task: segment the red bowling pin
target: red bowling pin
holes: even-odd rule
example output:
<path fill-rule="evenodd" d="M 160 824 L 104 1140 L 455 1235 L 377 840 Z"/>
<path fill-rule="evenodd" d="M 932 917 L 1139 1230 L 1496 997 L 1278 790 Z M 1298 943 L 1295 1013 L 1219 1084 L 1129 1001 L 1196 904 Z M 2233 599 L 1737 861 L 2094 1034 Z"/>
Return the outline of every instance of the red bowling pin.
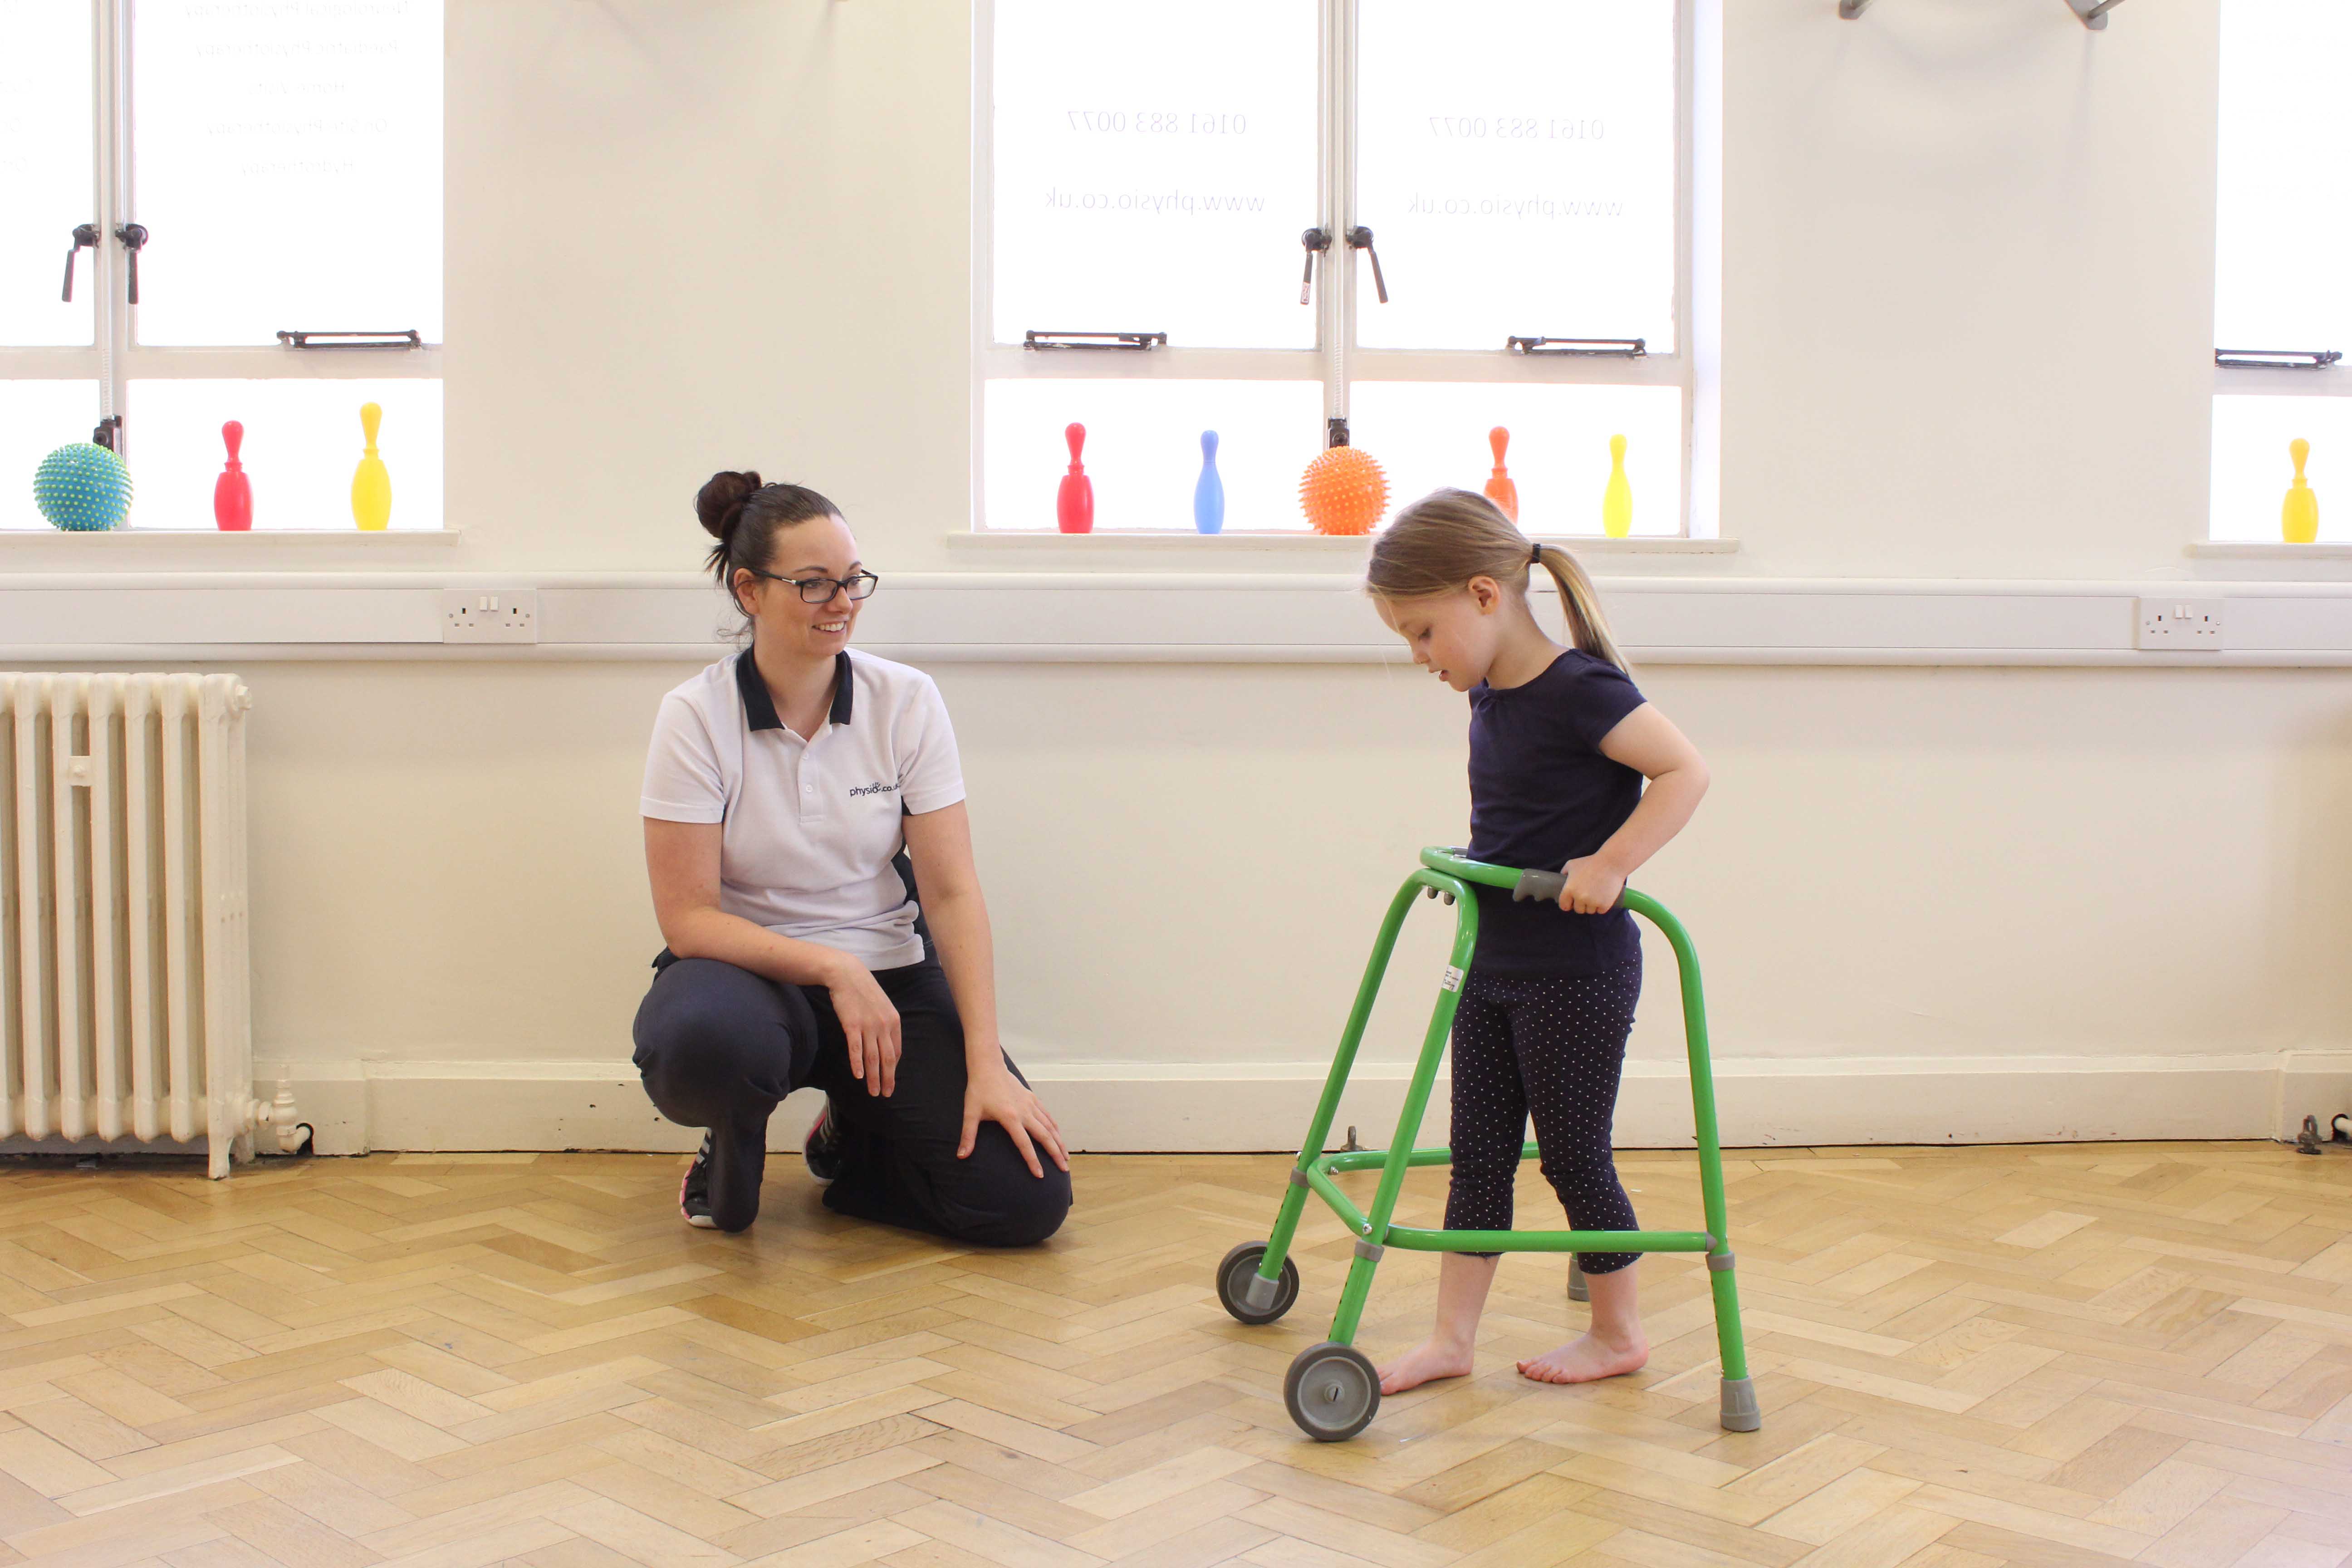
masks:
<path fill-rule="evenodd" d="M 216 479 L 214 504 L 216 525 L 220 531 L 250 531 L 252 517 L 252 494 L 248 477 L 242 467 L 239 456 L 244 428 L 241 423 L 231 419 L 221 427 L 226 451 L 226 468 Z"/>
<path fill-rule="evenodd" d="M 1071 458 L 1067 471 L 1060 482 L 1057 499 L 1057 519 L 1060 531 L 1066 534 L 1091 533 L 1094 517 L 1094 494 L 1090 477 L 1086 472 L 1081 457 L 1086 433 L 1083 424 L 1072 423 L 1066 427 L 1066 438 Z"/>

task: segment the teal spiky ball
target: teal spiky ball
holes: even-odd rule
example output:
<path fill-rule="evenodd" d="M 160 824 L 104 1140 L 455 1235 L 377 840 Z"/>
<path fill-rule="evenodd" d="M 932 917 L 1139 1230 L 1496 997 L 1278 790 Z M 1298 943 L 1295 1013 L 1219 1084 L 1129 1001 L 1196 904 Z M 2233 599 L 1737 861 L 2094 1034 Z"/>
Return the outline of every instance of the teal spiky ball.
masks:
<path fill-rule="evenodd" d="M 114 451 L 93 443 L 82 442 L 60 447 L 42 460 L 34 478 L 34 500 L 41 514 L 58 529 L 74 531 L 108 531 L 121 526 L 129 514 L 134 488 L 127 467 Z"/>

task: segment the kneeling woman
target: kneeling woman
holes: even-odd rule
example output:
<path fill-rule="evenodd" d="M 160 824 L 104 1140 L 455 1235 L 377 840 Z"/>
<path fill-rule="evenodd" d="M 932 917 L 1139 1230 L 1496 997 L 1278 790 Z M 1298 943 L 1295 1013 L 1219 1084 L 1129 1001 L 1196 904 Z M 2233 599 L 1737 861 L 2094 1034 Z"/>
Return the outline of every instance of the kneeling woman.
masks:
<path fill-rule="evenodd" d="M 680 1191 L 688 1224 L 740 1232 L 757 1216 L 770 1113 L 794 1089 L 820 1088 L 829 1100 L 803 1151 L 833 1211 L 982 1245 L 1024 1246 L 1053 1235 L 1072 1203 L 1066 1152 L 1056 1124 L 1003 1053 L 996 1031 L 991 928 L 974 866 L 955 737 L 936 685 L 919 670 L 847 650 L 861 603 L 876 585 L 841 515 L 814 490 L 722 471 L 697 497 L 701 524 L 719 540 L 709 563 L 751 624 L 751 646 L 667 694 L 655 724 L 642 799 L 653 900 L 667 948 L 635 1023 L 635 1062 L 653 1103 L 671 1121 L 709 1130 Z"/>

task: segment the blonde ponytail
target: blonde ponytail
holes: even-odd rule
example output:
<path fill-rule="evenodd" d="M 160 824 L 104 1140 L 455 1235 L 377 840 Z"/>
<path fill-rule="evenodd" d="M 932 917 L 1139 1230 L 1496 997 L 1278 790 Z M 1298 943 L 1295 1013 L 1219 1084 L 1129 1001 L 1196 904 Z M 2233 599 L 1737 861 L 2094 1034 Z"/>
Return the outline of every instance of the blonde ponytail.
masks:
<path fill-rule="evenodd" d="M 1531 566 L 1539 564 L 1549 573 L 1559 590 L 1571 646 L 1629 674 L 1632 668 L 1614 641 L 1592 582 L 1571 554 L 1558 546 L 1532 544 L 1488 498 L 1461 489 L 1438 489 L 1402 509 L 1390 525 L 1374 538 L 1365 580 L 1368 591 L 1385 599 L 1405 599 L 1456 591 L 1484 575 L 1525 595 Z"/>
<path fill-rule="evenodd" d="M 1557 546 L 1539 544 L 1533 549 L 1537 562 L 1548 571 L 1557 585 L 1573 646 L 1612 665 L 1630 675 L 1631 667 L 1615 642 L 1595 587 L 1586 572 L 1571 554 Z"/>

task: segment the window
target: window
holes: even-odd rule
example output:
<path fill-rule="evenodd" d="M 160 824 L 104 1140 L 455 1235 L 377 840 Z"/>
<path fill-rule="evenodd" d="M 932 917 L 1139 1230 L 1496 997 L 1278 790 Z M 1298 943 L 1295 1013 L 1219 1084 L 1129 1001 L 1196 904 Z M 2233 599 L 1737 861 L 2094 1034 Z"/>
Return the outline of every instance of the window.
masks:
<path fill-rule="evenodd" d="M 392 530 L 442 527 L 442 0 L 142 0 L 122 5 L 61 0 L 0 0 L 0 528 L 47 528 L 26 497 L 40 456 L 110 419 L 136 491 L 128 526 L 143 530 L 211 530 L 226 421 L 239 422 L 256 531 L 352 528 L 351 479 L 363 451 L 361 406 L 381 407 L 380 452 L 393 480 Z M 309 335 L 352 333 L 400 347 L 319 346 Z"/>
<path fill-rule="evenodd" d="M 1444 484 L 1481 489 L 1492 466 L 1488 431 L 1504 426 L 1525 528 L 1544 534 L 1601 534 L 1613 437 L 1623 436 L 1635 535 L 1688 532 L 1694 391 L 1690 222 L 1693 0 L 1497 0 L 1436 7 L 1423 0 L 1202 0 L 1180 7 L 1052 0 L 982 0 L 977 13 L 982 152 L 976 204 L 978 525 L 987 530 L 1053 530 L 1069 424 L 1082 425 L 1097 531 L 1192 531 L 1204 431 L 1215 430 L 1227 531 L 1303 531 L 1299 474 L 1337 430 L 1382 463 L 1393 505 Z"/>
<path fill-rule="evenodd" d="M 2352 488 L 2334 488 L 2334 476 L 2352 477 L 2352 376 L 2342 364 L 2312 364 L 2330 353 L 2352 354 L 2352 300 L 2335 268 L 2352 224 L 2352 112 L 2336 79 L 2352 56 L 2352 13 L 2335 0 L 2224 0 L 2221 11 L 2215 327 L 2216 345 L 2210 531 L 2215 541 L 2278 542 L 2284 538 L 2284 502 L 2295 479 L 2292 442 L 2308 442 L 2305 478 L 2319 497 L 2318 540 L 2352 542 Z M 2287 362 L 2270 368 L 2231 364 L 2232 351 L 2273 351 Z"/>

